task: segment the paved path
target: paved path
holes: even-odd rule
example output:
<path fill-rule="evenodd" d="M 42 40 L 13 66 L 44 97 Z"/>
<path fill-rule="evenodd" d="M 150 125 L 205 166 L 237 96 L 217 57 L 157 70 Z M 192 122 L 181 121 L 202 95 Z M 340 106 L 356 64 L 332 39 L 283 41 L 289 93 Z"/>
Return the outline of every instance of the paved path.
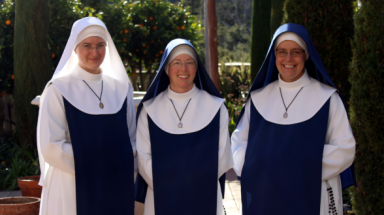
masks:
<path fill-rule="evenodd" d="M 224 206 L 228 215 L 239 215 L 241 206 L 241 201 L 240 182 L 238 181 L 236 176 L 233 170 L 229 170 L 227 174 L 226 179 L 227 179 L 225 185 L 225 198 L 223 201 Z M 1 191 L 0 194 L 0 198 L 7 197 L 21 196 L 21 191 Z M 135 215 L 142 215 L 143 208 L 143 204 L 136 202 L 135 207 Z"/>
<path fill-rule="evenodd" d="M 241 204 L 241 196 L 240 183 L 237 179 L 237 177 L 234 171 L 232 170 L 231 170 L 227 172 L 226 179 L 227 179 L 225 185 L 225 197 L 223 201 L 224 206 L 228 215 L 238 215 L 240 214 Z"/>
<path fill-rule="evenodd" d="M 6 197 L 10 197 L 21 196 L 21 192 L 20 190 L 18 191 L 1 191 L 0 194 L 0 198 Z"/>

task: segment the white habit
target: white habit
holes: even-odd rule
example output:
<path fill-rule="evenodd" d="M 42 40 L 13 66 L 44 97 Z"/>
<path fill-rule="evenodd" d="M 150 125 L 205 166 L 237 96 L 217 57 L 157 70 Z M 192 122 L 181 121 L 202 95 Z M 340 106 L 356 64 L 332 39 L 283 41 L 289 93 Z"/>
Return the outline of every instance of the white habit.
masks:
<path fill-rule="evenodd" d="M 333 190 L 338 215 L 343 213 L 341 184 L 339 174 L 351 165 L 353 161 L 355 152 L 355 140 L 353 136 L 345 109 L 341 100 L 335 89 L 312 78 L 305 72 L 303 76 L 298 80 L 294 82 L 284 82 L 281 78 L 258 90 L 252 91 L 250 97 L 260 115 L 266 120 L 275 124 L 286 125 L 294 124 L 306 121 L 313 117 L 327 101 L 330 97 L 330 104 L 328 120 L 328 126 L 324 146 L 322 170 L 321 207 L 319 215 L 328 215 L 328 208 L 329 202 L 326 181 L 328 181 Z M 250 123 L 255 123 L 250 121 L 250 108 L 251 102 L 249 99 L 245 108 L 245 112 L 241 120 L 233 134 L 231 139 L 232 143 L 232 151 L 235 165 L 234 169 L 238 176 L 241 176 L 248 140 L 248 134 Z M 288 109 L 288 118 L 284 120 L 283 115 L 285 109 L 280 95 L 279 86 L 281 89 L 286 106 L 292 101 L 301 87 L 304 87 Z M 308 96 L 314 94 L 314 91 L 317 96 Z"/>
<path fill-rule="evenodd" d="M 219 178 L 231 168 L 233 167 L 233 161 L 230 146 L 230 140 L 228 130 L 228 113 L 223 99 L 213 96 L 195 86 L 189 92 L 181 94 L 172 91 L 169 87 L 157 96 L 143 103 L 143 108 L 140 113 L 137 125 L 137 147 L 139 172 L 148 185 L 145 202 L 144 215 L 155 215 L 154 204 L 154 198 L 153 187 L 151 145 L 148 124 L 147 115 L 149 115 L 156 125 L 163 130 L 172 134 L 183 134 L 195 132 L 200 130 L 207 126 L 213 119 L 220 108 L 220 132 L 219 136 L 218 167 L 218 176 Z M 217 215 L 224 215 L 221 190 L 218 180 L 217 187 Z M 172 100 L 179 115 L 182 114 L 190 98 L 192 98 L 182 119 L 183 129 L 178 129 L 179 119 L 170 100 Z"/>
<path fill-rule="evenodd" d="M 113 104 L 116 91 L 116 84 L 114 79 L 103 75 L 103 73 L 96 75 L 89 73 L 77 66 L 76 66 L 71 76 L 67 76 L 59 78 L 52 83 L 46 90 L 44 99 L 40 106 L 39 126 L 38 130 L 40 137 L 40 155 L 45 159 L 45 179 L 42 184 L 43 188 L 40 213 L 42 215 L 76 215 L 76 201 L 75 178 L 74 160 L 71 141 L 67 123 L 65 109 L 63 101 L 63 96 L 58 88 L 55 84 L 55 81 L 71 83 L 77 86 L 78 93 L 83 97 L 84 103 L 98 107 L 99 101 L 82 80 L 85 80 L 95 92 L 101 92 L 101 80 L 103 80 L 103 101 L 105 105 L 105 109 L 99 109 L 101 114 L 108 114 L 108 105 Z M 133 151 L 136 152 L 136 126 L 135 117 L 136 113 L 133 101 L 133 92 L 131 86 L 126 93 L 127 103 L 127 124 Z"/>

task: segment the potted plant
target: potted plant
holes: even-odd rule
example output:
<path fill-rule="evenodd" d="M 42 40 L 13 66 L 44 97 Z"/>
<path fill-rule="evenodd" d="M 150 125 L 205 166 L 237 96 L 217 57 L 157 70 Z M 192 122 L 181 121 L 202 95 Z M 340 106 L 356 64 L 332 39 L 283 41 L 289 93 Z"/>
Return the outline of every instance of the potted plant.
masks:
<path fill-rule="evenodd" d="M 18 181 L 18 185 L 21 191 L 23 197 L 24 196 L 28 196 L 41 198 L 42 187 L 39 185 L 38 184 L 40 177 L 39 175 L 35 176 L 31 176 L 21 177 L 17 179 Z"/>
<path fill-rule="evenodd" d="M 0 164 L 0 190 L 9 190 L 9 191 L 17 189 L 18 185 L 21 189 L 24 196 L 31 196 L 40 197 L 41 187 L 37 185 L 40 177 L 40 172 L 36 149 L 32 154 L 27 145 L 20 146 L 15 142 L 13 138 L 8 138 L 3 145 L 0 146 L 0 161 L 2 161 Z M 25 191 L 29 187 L 33 189 L 29 191 Z"/>

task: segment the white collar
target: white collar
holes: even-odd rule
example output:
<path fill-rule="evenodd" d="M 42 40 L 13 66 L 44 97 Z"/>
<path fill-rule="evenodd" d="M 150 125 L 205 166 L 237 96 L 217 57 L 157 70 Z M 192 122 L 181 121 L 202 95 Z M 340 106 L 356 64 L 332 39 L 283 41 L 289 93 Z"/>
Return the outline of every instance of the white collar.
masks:
<path fill-rule="evenodd" d="M 278 74 L 278 86 L 283 89 L 288 90 L 297 90 L 311 83 L 310 78 L 308 74 L 306 69 L 305 68 L 304 74 L 297 80 L 293 82 L 286 82 L 281 79 L 280 74 Z"/>
<path fill-rule="evenodd" d="M 126 99 L 128 91 L 127 85 L 103 73 L 97 75 L 89 73 L 84 70 L 79 66 L 75 66 L 70 74 L 53 79 L 52 82 L 60 92 L 65 99 L 79 110 L 85 113 L 94 115 L 105 114 L 113 114 L 118 112 Z M 99 101 L 87 84 L 85 84 L 83 80 L 84 80 L 90 84 L 97 82 L 103 81 L 103 91 L 101 100 L 104 105 L 103 110 L 99 106 Z"/>
<path fill-rule="evenodd" d="M 310 77 L 306 71 L 301 78 L 294 82 L 288 83 L 281 80 L 280 78 L 277 80 L 264 87 L 251 92 L 251 98 L 257 110 L 265 120 L 276 124 L 287 125 L 299 123 L 308 120 L 314 116 L 336 90 L 336 89 L 320 82 Z M 287 94 L 296 94 L 302 86 L 303 88 L 298 95 L 287 111 L 288 115 L 287 119 L 282 118 L 286 110 L 282 101 L 282 97 L 280 93 L 279 87 Z M 288 106 L 291 100 L 285 101 L 286 106 Z"/>
<path fill-rule="evenodd" d="M 101 67 L 101 73 L 99 74 L 93 74 L 88 72 L 83 69 L 78 65 L 76 66 L 75 67 L 73 71 L 74 75 L 80 79 L 84 80 L 88 82 L 97 82 L 101 81 L 103 76 Z"/>
<path fill-rule="evenodd" d="M 168 88 L 165 93 L 167 97 L 175 101 L 184 101 L 189 99 L 195 96 L 199 93 L 199 89 L 194 84 L 192 89 L 189 91 L 185 93 L 177 93 L 171 90 L 169 85 Z"/>
<path fill-rule="evenodd" d="M 156 125 L 165 132 L 173 134 L 183 134 L 195 132 L 200 130 L 207 126 L 213 119 L 223 103 L 224 99 L 211 95 L 205 91 L 194 86 L 189 92 L 180 94 L 171 91 L 169 87 L 154 98 L 148 100 L 143 103 L 143 107 Z M 169 99 L 172 99 L 176 101 L 185 101 L 191 99 L 185 114 L 182 119 L 183 126 L 182 130 L 178 128 L 179 119 L 175 112 L 173 105 Z"/>

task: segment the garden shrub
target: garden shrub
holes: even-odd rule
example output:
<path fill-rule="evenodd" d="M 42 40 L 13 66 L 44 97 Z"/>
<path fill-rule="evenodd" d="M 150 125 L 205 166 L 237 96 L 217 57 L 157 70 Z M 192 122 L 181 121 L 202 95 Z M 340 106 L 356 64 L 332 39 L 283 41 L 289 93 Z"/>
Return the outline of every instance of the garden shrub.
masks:
<path fill-rule="evenodd" d="M 350 113 L 351 123 L 354 135 L 357 141 L 357 148 L 355 160 L 355 168 L 357 177 L 358 187 L 353 189 L 353 208 L 356 213 L 360 215 L 371 214 L 383 214 L 384 208 L 384 134 L 383 130 L 384 116 L 384 39 L 384 1 L 365 0 L 355 15 L 355 35 L 352 41 L 353 57 L 350 66 L 351 75 L 349 80 L 352 86 L 351 90 Z"/>
<path fill-rule="evenodd" d="M 104 4 L 98 13 L 103 21 L 105 22 L 123 61 L 129 66 L 131 72 L 135 73 L 135 69 L 151 71 L 153 78 L 159 65 L 163 51 L 168 43 L 175 38 L 183 38 L 189 40 L 195 47 L 198 53 L 201 54 L 203 50 L 202 46 L 203 40 L 200 23 L 197 21 L 197 17 L 190 14 L 189 7 L 184 8 L 182 4 L 175 5 L 163 0 L 143 0 L 130 3 L 123 1 L 113 4 Z M 146 89 L 152 80 L 149 81 L 141 88 Z"/>
<path fill-rule="evenodd" d="M 31 151 L 27 145 L 20 147 L 16 140 L 14 136 L 8 136 L 3 139 L 5 139 L 4 143 L 0 143 L 0 191 L 5 190 L 14 190 L 18 187 L 17 183 L 17 179 L 24 176 L 38 175 L 40 174 L 40 170 L 37 155 L 37 150 L 35 149 Z"/>
<path fill-rule="evenodd" d="M 236 124 L 237 119 L 239 115 L 244 104 L 245 104 L 249 89 L 251 85 L 250 72 L 250 68 L 243 65 L 239 67 L 226 67 L 224 62 L 221 63 L 220 71 L 221 93 L 224 97 L 226 106 L 228 110 L 229 116 L 229 133 L 231 136 L 234 130 L 235 130 Z"/>
<path fill-rule="evenodd" d="M 283 23 L 294 23 L 302 25 L 306 27 L 325 67 L 335 85 L 340 91 L 346 104 L 346 106 L 350 96 L 350 83 L 347 81 L 350 73 L 348 67 L 352 54 L 350 40 L 353 36 L 353 0 L 325 0 L 321 1 L 311 0 L 287 0 L 284 4 L 284 13 Z"/>

